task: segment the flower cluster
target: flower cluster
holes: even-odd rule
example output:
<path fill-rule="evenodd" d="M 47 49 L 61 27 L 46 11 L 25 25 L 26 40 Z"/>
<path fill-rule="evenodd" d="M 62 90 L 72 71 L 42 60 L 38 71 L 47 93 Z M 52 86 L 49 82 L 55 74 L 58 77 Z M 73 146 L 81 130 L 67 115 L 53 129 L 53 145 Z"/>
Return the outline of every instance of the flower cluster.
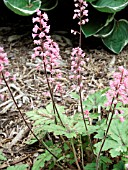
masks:
<path fill-rule="evenodd" d="M 117 104 L 119 102 L 123 103 L 124 105 L 127 104 L 128 104 L 128 70 L 124 69 L 121 65 L 119 68 L 119 72 L 115 72 L 113 76 L 113 80 L 111 81 L 110 82 L 110 91 L 109 89 L 106 95 L 107 99 L 107 103 L 104 105 L 108 106 L 111 106 L 113 104 Z M 123 111 L 116 110 L 116 114 L 121 113 L 123 113 Z M 121 116 L 121 121 L 125 120 L 122 117 Z"/>
<path fill-rule="evenodd" d="M 73 74 L 68 77 L 71 79 L 73 79 L 78 81 L 79 88 L 80 87 L 84 86 L 83 85 L 81 79 L 82 81 L 82 76 L 81 74 L 83 70 L 83 66 L 85 65 L 85 61 L 82 59 L 85 57 L 85 53 L 83 51 L 80 47 L 77 47 L 72 49 L 71 58 L 71 62 L 72 60 L 71 65 L 71 73 Z M 75 86 L 74 88 L 76 88 Z"/>
<path fill-rule="evenodd" d="M 83 117 L 88 118 L 89 118 L 89 116 L 90 112 L 87 110 L 84 111 L 85 116 Z"/>
<path fill-rule="evenodd" d="M 85 2 L 87 1 L 81 0 L 74 0 L 76 9 L 74 11 L 73 19 L 79 18 L 77 19 L 79 19 L 78 25 L 79 24 L 80 26 L 83 25 L 89 21 L 88 17 L 87 19 L 88 14 L 88 10 L 86 10 L 86 7 L 89 5 Z M 73 33 L 75 35 L 80 32 L 72 30 L 71 29 L 71 33 Z"/>
<path fill-rule="evenodd" d="M 5 69 L 5 65 L 8 65 L 8 60 L 7 55 L 4 51 L 3 47 L 0 47 L 0 72 L 4 70 Z"/>
<path fill-rule="evenodd" d="M 55 80 L 53 76 L 55 74 L 61 76 L 61 71 L 58 69 L 57 69 L 59 65 L 59 61 L 61 58 L 59 53 L 59 49 L 58 44 L 51 39 L 51 35 L 50 37 L 48 34 L 50 30 L 50 26 L 48 24 L 47 26 L 48 18 L 48 17 L 46 13 L 44 13 L 42 14 L 40 10 L 37 10 L 37 17 L 35 18 L 33 18 L 33 23 L 36 23 L 33 29 L 33 33 L 32 36 L 34 40 L 34 44 L 36 44 L 36 46 L 34 49 L 34 53 L 32 54 L 32 58 L 35 59 L 36 57 L 40 57 L 42 61 L 37 68 L 45 70 L 49 72 L 50 72 L 50 74 L 49 79 L 48 77 L 50 83 L 55 83 Z M 56 91 L 57 90 L 60 88 L 56 87 Z"/>
<path fill-rule="evenodd" d="M 7 55 L 4 51 L 3 47 L 0 47 L 0 86 L 3 82 L 3 77 L 4 76 L 4 77 L 8 79 L 9 78 L 11 79 L 9 80 L 14 80 L 14 77 L 10 78 L 10 73 L 7 71 L 7 66 L 9 62 L 7 56 Z M 3 101 L 4 97 L 4 96 L 1 92 L 0 95 L 0 99 L 2 99 Z M 4 75 L 2 76 L 2 73 Z"/>
<path fill-rule="evenodd" d="M 35 44 L 38 46 L 34 48 L 34 54 L 32 54 L 32 58 L 35 59 L 35 57 L 40 57 L 42 58 L 43 64 L 41 63 L 40 67 L 44 67 L 44 63 L 47 68 L 47 71 L 50 71 L 51 75 L 52 74 L 56 71 L 52 68 L 54 67 L 58 67 L 58 59 L 60 59 L 59 50 L 58 44 L 52 40 L 50 36 L 48 36 L 49 31 L 51 26 L 47 25 L 48 17 L 46 13 L 41 14 L 41 11 L 39 10 L 37 10 L 37 17 L 32 19 L 34 24 L 35 22 L 39 24 L 39 26 L 36 24 L 33 29 L 33 33 L 32 36 L 34 40 L 34 44 Z"/>
<path fill-rule="evenodd" d="M 81 0 L 74 0 L 76 9 L 73 11 L 75 12 L 73 18 L 73 19 L 78 18 L 80 20 L 78 24 L 81 25 L 82 25 L 89 21 L 89 19 L 85 17 L 89 16 L 88 15 L 88 10 L 86 10 L 86 7 L 89 5 L 85 2 L 87 1 Z"/>
<path fill-rule="evenodd" d="M 89 21 L 89 19 L 85 17 L 89 16 L 88 15 L 88 10 L 86 10 L 86 7 L 89 5 L 85 2 L 87 1 L 81 0 L 74 0 L 76 9 L 74 11 L 73 19 L 74 19 L 78 18 L 79 20 L 78 24 L 80 25 L 84 25 L 85 23 Z M 72 33 L 76 34 L 75 30 L 74 33 L 72 29 Z"/>

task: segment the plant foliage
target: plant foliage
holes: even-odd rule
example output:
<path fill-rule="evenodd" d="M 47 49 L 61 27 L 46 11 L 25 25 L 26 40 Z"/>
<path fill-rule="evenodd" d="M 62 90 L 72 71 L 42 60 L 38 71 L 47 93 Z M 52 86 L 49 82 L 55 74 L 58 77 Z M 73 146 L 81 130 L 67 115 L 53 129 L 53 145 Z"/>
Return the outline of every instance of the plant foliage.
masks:
<path fill-rule="evenodd" d="M 118 21 L 117 19 L 116 21 L 116 13 L 117 13 L 127 7 L 128 3 L 128 1 L 126 0 L 111 1 L 111 0 L 96 0 L 92 1 L 88 1 L 92 7 L 92 11 L 90 11 L 90 13 L 89 22 L 86 24 L 82 26 L 82 30 L 85 36 L 85 37 L 94 36 L 101 38 L 106 47 L 112 51 L 113 52 L 117 54 L 121 52 L 123 48 L 127 45 L 128 41 L 128 23 L 126 19 L 122 18 Z"/>

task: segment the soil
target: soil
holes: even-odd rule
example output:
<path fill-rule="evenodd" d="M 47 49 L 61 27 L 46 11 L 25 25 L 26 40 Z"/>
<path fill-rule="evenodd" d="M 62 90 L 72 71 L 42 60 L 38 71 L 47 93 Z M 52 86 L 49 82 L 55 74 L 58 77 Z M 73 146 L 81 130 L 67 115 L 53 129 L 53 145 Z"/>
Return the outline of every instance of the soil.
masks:
<path fill-rule="evenodd" d="M 34 62 L 31 58 L 33 52 L 32 50 L 34 46 L 33 41 L 31 35 L 31 31 L 32 25 L 28 25 L 24 26 L 22 23 L 13 24 L 13 27 L 10 22 L 9 24 L 0 26 L 0 46 L 4 47 L 5 51 L 8 55 L 9 61 L 9 70 L 12 74 L 16 76 L 16 82 L 10 82 L 9 85 L 15 98 L 19 108 L 25 117 L 26 121 L 30 124 L 30 122 L 24 113 L 33 109 L 41 108 L 47 105 L 50 101 L 49 97 L 43 94 L 48 90 L 46 83 L 44 83 L 44 72 L 36 70 L 37 64 L 41 61 L 37 58 Z M 0 88 L 0 90 L 4 90 L 5 97 L 4 101 L 0 101 L 0 150 L 7 157 L 7 161 L 0 165 L 0 169 L 6 169 L 10 165 L 14 165 L 20 163 L 27 163 L 31 169 L 34 160 L 42 151 L 37 143 L 34 145 L 26 145 L 25 141 L 29 138 L 29 130 L 26 126 L 23 120 L 16 107 L 11 99 L 8 91 L 5 87 L 4 83 Z M 102 44 L 96 45 L 90 45 L 83 40 L 83 47 L 86 54 L 85 61 L 87 57 L 89 60 L 85 67 L 84 75 L 85 79 L 84 84 L 84 98 L 94 91 L 107 87 L 109 85 L 109 81 L 112 77 L 113 73 L 118 69 L 118 66 L 123 66 L 128 69 L 128 46 L 124 48 L 122 52 L 118 56 L 106 50 Z M 69 81 L 68 77 L 70 72 L 70 54 L 73 47 L 78 45 L 78 39 L 70 35 L 70 33 L 64 30 L 54 30 L 51 34 L 52 38 L 58 43 L 60 48 L 60 52 L 62 59 L 60 62 L 60 69 L 62 70 L 63 76 L 61 80 L 68 95 L 68 92 L 72 91 L 71 86 L 74 82 Z M 58 96 L 55 97 L 55 102 L 66 105 L 67 109 L 66 113 L 72 114 L 77 107 L 73 100 L 67 96 L 63 97 L 63 100 Z M 93 42 L 90 40 L 90 44 Z"/>

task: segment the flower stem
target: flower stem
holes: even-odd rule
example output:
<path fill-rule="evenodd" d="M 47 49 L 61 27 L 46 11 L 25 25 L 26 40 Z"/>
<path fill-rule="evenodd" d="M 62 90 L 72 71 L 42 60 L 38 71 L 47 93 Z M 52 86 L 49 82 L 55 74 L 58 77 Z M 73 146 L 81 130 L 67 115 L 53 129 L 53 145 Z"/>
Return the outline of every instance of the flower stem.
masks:
<path fill-rule="evenodd" d="M 88 139 L 89 137 L 90 148 L 93 154 L 93 155 L 95 159 L 95 153 L 94 155 L 93 147 L 90 135 L 89 135 L 87 126 L 86 121 L 84 115 L 83 107 L 82 100 L 81 87 L 80 88 L 79 93 L 80 99 L 80 103 L 81 111 L 84 123 L 85 127 L 85 129 L 87 133 Z"/>
<path fill-rule="evenodd" d="M 71 139 L 71 143 L 72 147 L 75 160 L 78 170 L 81 170 L 80 166 L 78 162 L 77 156 L 76 155 L 76 151 L 74 145 L 73 139 Z"/>
<path fill-rule="evenodd" d="M 7 88 L 8 88 L 10 94 L 13 101 L 15 105 L 23 120 L 28 128 L 32 134 L 40 144 L 41 145 L 43 145 L 46 150 L 56 159 L 58 159 L 55 154 L 51 152 L 48 148 L 48 147 L 43 140 L 41 142 L 40 140 L 35 134 L 25 119 L 23 114 L 19 108 L 15 99 L 9 86 L 6 80 L 2 71 L 1 72 L 2 76 Z"/>
<path fill-rule="evenodd" d="M 52 90 L 49 82 L 47 73 L 45 61 L 44 64 L 44 70 L 45 74 L 48 87 L 52 101 L 54 113 L 55 114 L 56 112 L 62 126 L 65 127 L 60 116 L 57 108 L 55 103 Z M 55 123 L 57 123 L 56 116 L 55 117 Z"/>
<path fill-rule="evenodd" d="M 108 132 L 112 121 L 113 116 L 115 112 L 115 109 L 117 104 L 114 104 L 113 111 L 112 108 L 112 106 L 114 101 L 114 97 L 113 97 L 110 107 L 110 111 L 111 109 L 112 111 L 112 114 L 110 118 L 106 132 L 102 143 L 100 149 L 100 150 L 97 156 L 96 161 L 96 170 L 99 170 L 99 160 L 102 149 L 104 145 L 105 141 L 107 137 Z M 123 73 L 122 71 L 121 77 L 118 88 L 115 90 L 119 91 L 117 90 L 119 89 L 123 79 Z M 118 99 L 119 95 L 119 93 L 117 93 L 115 97 L 115 99 Z M 108 121 L 108 116 L 107 119 Z"/>
<path fill-rule="evenodd" d="M 102 149 L 104 145 L 105 141 L 107 137 L 108 132 L 111 124 L 114 113 L 116 106 L 116 104 L 115 104 L 113 109 L 112 114 L 110 118 L 110 121 L 109 121 L 107 129 L 102 143 L 100 149 L 100 150 L 97 156 L 96 161 L 96 170 L 99 170 L 99 160 Z"/>

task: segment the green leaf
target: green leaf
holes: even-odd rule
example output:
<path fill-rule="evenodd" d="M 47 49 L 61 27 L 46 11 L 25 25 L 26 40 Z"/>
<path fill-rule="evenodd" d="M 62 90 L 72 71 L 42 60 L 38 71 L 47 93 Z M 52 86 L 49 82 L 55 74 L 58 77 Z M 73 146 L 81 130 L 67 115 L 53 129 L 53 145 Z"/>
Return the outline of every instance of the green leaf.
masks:
<path fill-rule="evenodd" d="M 90 3 L 97 0 L 87 0 L 85 1 Z"/>
<path fill-rule="evenodd" d="M 123 161 L 120 161 L 116 164 L 115 164 L 113 169 L 111 170 L 125 170 L 124 165 L 125 165 Z"/>
<path fill-rule="evenodd" d="M 108 36 L 106 38 L 102 38 L 103 43 L 112 51 L 117 54 L 120 53 L 121 50 L 127 45 L 128 41 L 128 21 L 121 19 L 123 20 L 116 21 L 116 24 L 115 24 L 113 32 Z"/>
<path fill-rule="evenodd" d="M 45 166 L 45 162 L 50 161 L 53 156 L 47 151 L 44 151 L 46 152 L 38 156 L 32 168 L 32 170 L 39 170 Z"/>
<path fill-rule="evenodd" d="M 0 150 L 0 161 L 6 161 L 7 159 Z"/>
<path fill-rule="evenodd" d="M 53 124 L 49 124 L 51 125 L 47 125 L 43 126 L 43 129 L 48 132 L 53 132 L 55 136 L 56 135 L 63 135 L 67 137 L 67 138 L 71 138 L 76 137 L 76 133 L 72 130 L 74 129 L 71 129 L 65 128 L 59 125 Z"/>
<path fill-rule="evenodd" d="M 7 170 L 27 170 L 28 166 L 27 164 L 20 164 L 22 165 L 17 165 L 8 167 Z"/>
<path fill-rule="evenodd" d="M 26 16 L 31 15 L 36 12 L 36 9 L 39 9 L 41 4 L 41 1 L 39 0 L 32 0 L 29 4 L 29 1 L 27 0 L 4 0 L 5 5 L 11 10 L 15 13 L 19 15 Z"/>
<path fill-rule="evenodd" d="M 71 92 L 70 94 L 71 98 L 78 100 L 79 100 L 80 96 L 75 92 Z"/>
<path fill-rule="evenodd" d="M 96 163 L 89 163 L 91 164 L 87 164 L 84 168 L 84 170 L 92 170 L 96 169 Z"/>
<path fill-rule="evenodd" d="M 122 122 L 119 121 L 121 120 L 115 119 L 115 115 L 114 118 L 111 123 L 110 128 L 108 132 L 108 135 L 105 141 L 102 151 L 108 151 L 108 149 L 111 156 L 112 157 L 116 157 L 122 155 L 126 153 L 128 149 L 128 121 L 125 120 L 122 124 Z M 98 153 L 102 142 L 99 142 L 94 145 L 96 149 L 96 153 Z M 101 138 L 100 137 L 100 133 L 99 132 L 101 131 L 97 130 L 98 132 L 97 137 Z"/>
<path fill-rule="evenodd" d="M 100 106 L 104 107 L 104 103 L 106 102 L 106 96 L 103 92 L 102 94 L 102 90 L 100 90 L 94 93 L 89 95 L 87 99 L 83 102 L 83 107 L 85 111 L 86 109 L 90 111 L 90 110 L 94 108 L 98 108 L 98 106 Z"/>
<path fill-rule="evenodd" d="M 93 7 L 97 9 L 98 11 L 103 12 L 110 13 L 114 13 L 118 12 L 123 9 L 128 5 L 128 1 L 126 0 L 99 0 L 95 1 L 91 3 Z"/>
<path fill-rule="evenodd" d="M 95 34 L 103 28 L 106 24 L 108 17 L 109 19 L 111 15 L 112 17 L 112 15 L 105 13 L 104 14 L 94 9 L 92 12 L 91 14 L 90 12 L 89 20 L 90 21 L 81 27 L 82 31 L 85 36 L 86 37 L 87 37 L 91 36 Z"/>
<path fill-rule="evenodd" d="M 111 161 L 108 157 L 104 156 L 100 156 L 100 161 L 101 161 L 105 163 L 112 163 L 112 159 Z"/>
<path fill-rule="evenodd" d="M 42 2 L 40 9 L 44 11 L 48 11 L 54 9 L 58 4 L 58 0 L 41 0 Z"/>
<path fill-rule="evenodd" d="M 114 19 L 113 21 L 108 24 L 108 25 L 104 27 L 98 32 L 93 36 L 97 37 L 104 38 L 110 35 L 113 31 L 115 27 L 115 23 L 116 23 Z"/>
<path fill-rule="evenodd" d="M 104 137 L 104 131 L 100 129 L 99 131 L 98 129 L 98 133 L 94 136 L 94 138 L 103 139 Z"/>

